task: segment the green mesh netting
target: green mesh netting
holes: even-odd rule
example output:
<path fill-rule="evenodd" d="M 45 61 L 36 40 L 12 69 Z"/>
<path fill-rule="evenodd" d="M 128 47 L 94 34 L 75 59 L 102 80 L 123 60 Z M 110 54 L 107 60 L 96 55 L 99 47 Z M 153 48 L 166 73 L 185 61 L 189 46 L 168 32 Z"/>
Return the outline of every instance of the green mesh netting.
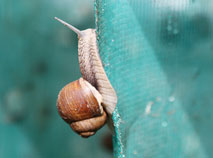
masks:
<path fill-rule="evenodd" d="M 211 1 L 191 0 L 121 0 L 117 1 L 111 0 L 96 0 L 96 23 L 100 54 L 107 74 L 118 95 L 118 104 L 113 116 L 116 127 L 116 133 L 114 137 L 114 157 L 141 158 L 198 158 L 213 157 L 213 151 L 211 150 L 213 143 L 212 137 L 213 127 L 212 121 L 213 99 L 212 100 L 213 90 L 213 73 L 212 69 L 213 65 L 213 21 L 212 14 L 213 6 Z"/>

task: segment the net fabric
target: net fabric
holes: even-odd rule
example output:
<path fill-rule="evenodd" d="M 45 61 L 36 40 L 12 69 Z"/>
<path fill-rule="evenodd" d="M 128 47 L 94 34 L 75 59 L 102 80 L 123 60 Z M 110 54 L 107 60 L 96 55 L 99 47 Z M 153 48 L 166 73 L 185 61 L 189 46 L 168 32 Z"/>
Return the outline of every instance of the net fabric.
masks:
<path fill-rule="evenodd" d="M 204 158 L 213 156 L 211 149 L 213 142 L 209 139 L 213 130 L 211 112 L 213 101 L 211 95 L 213 92 L 211 82 L 213 78 L 213 73 L 211 69 L 213 65 L 212 58 L 213 40 L 212 29 L 213 24 L 211 15 L 213 6 L 211 2 L 206 0 L 204 5 L 201 1 L 185 0 L 173 0 L 169 1 L 159 0 L 96 0 L 96 23 L 98 42 L 101 58 L 107 74 L 118 95 L 118 103 L 113 118 L 115 124 L 114 149 L 114 157 L 141 158 L 164 158 L 168 157 L 177 158 L 189 157 L 198 158 Z"/>

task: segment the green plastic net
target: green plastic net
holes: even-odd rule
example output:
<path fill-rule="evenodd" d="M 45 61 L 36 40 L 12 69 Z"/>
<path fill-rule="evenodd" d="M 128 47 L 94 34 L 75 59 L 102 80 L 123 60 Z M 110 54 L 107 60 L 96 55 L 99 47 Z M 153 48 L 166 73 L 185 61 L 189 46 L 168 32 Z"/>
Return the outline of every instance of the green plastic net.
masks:
<path fill-rule="evenodd" d="M 107 74 L 118 95 L 118 103 L 113 118 L 116 127 L 115 131 L 114 142 L 114 157 L 143 158 L 198 158 L 213 157 L 213 152 L 211 149 L 213 142 L 212 138 L 213 126 L 212 121 L 213 101 L 212 97 L 213 91 L 213 73 L 212 69 L 213 65 L 213 20 L 212 13 L 213 5 L 211 1 L 191 0 L 120 0 L 116 1 L 112 0 L 96 0 L 96 25 L 100 54 Z"/>

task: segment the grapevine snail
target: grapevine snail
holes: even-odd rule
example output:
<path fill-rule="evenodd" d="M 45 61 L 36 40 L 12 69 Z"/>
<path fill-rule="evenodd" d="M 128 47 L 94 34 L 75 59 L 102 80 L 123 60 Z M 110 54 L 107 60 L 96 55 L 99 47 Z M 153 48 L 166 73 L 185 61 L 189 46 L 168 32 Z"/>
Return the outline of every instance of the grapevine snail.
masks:
<path fill-rule="evenodd" d="M 88 29 L 81 31 L 71 25 L 56 17 L 54 18 L 75 32 L 78 36 L 78 53 L 80 69 L 82 76 L 80 79 L 70 83 L 65 86 L 59 93 L 57 101 L 57 108 L 59 113 L 63 120 L 67 122 L 75 132 L 79 134 L 83 137 L 88 137 L 95 134 L 95 132 L 103 126 L 108 119 L 109 126 L 113 131 L 113 124 L 111 118 L 114 110 L 117 103 L 117 97 L 115 91 L 112 86 L 104 70 L 101 60 L 99 56 L 99 52 L 96 39 L 96 33 L 95 29 Z"/>

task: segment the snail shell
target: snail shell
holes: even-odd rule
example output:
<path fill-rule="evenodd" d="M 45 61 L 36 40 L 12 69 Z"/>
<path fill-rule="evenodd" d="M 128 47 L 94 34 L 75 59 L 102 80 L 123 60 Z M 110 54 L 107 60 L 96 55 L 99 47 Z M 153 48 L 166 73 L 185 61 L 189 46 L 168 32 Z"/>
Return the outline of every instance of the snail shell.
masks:
<path fill-rule="evenodd" d="M 84 137 L 87 137 L 95 134 L 96 131 L 104 125 L 107 119 L 107 116 L 101 104 L 102 102 L 102 97 L 98 91 L 88 82 L 82 78 L 80 78 L 80 79 L 70 83 L 65 86 L 60 92 L 58 96 L 57 105 L 58 111 L 61 117 L 68 123 L 69 123 L 72 129 L 79 134 Z"/>

